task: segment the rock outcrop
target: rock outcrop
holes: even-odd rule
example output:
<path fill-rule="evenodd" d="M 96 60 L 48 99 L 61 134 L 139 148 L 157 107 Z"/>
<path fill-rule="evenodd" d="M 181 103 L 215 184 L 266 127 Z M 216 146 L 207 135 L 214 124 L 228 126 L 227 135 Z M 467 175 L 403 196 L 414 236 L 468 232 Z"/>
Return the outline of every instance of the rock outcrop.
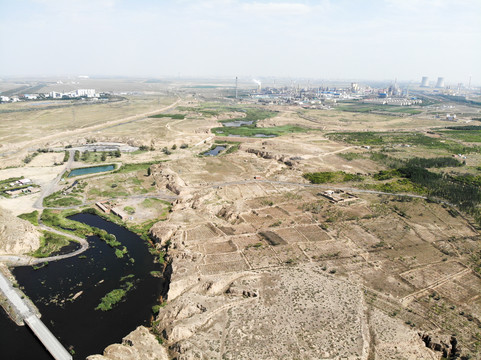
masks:
<path fill-rule="evenodd" d="M 158 185 L 164 184 L 167 189 L 171 191 L 177 195 L 180 195 L 182 191 L 186 190 L 186 185 L 182 178 L 180 178 L 178 174 L 168 167 L 161 164 L 157 165 L 152 165 L 152 172 L 155 174 L 154 177 L 155 180 Z"/>
<path fill-rule="evenodd" d="M 19 255 L 28 253 L 34 251 L 40 247 L 40 234 L 32 224 L 25 220 L 19 218 L 15 216 L 8 211 L 0 207 L 0 255 Z"/>
<path fill-rule="evenodd" d="M 122 344 L 114 344 L 107 347 L 104 351 L 104 355 L 92 355 L 86 358 L 88 360 L 168 360 L 169 358 L 166 350 L 158 341 L 154 335 L 150 333 L 148 329 L 142 326 L 140 326 L 123 339 Z"/>
<path fill-rule="evenodd" d="M 150 233 L 155 240 L 163 247 L 166 246 L 167 242 L 171 239 L 178 227 L 164 222 L 158 222 L 150 229 Z"/>
<path fill-rule="evenodd" d="M 419 333 L 419 335 L 427 347 L 437 352 L 441 352 L 444 358 L 453 358 L 459 357 L 460 353 L 460 349 L 458 347 L 458 342 L 455 336 L 445 335 L 439 334 Z"/>
<path fill-rule="evenodd" d="M 246 152 L 254 154 L 262 158 L 267 159 L 273 159 L 290 167 L 291 167 L 295 166 L 300 158 L 296 158 L 285 155 L 277 154 L 272 153 L 267 151 L 250 148 L 246 150 Z"/>

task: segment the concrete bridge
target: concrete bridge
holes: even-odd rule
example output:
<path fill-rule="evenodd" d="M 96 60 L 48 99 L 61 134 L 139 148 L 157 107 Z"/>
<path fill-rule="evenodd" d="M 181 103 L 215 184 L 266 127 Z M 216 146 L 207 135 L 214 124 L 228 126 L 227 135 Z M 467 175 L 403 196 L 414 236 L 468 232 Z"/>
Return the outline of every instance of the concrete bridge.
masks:
<path fill-rule="evenodd" d="M 34 312 L 21 297 L 17 291 L 13 287 L 8 279 L 0 272 L 0 292 L 3 293 L 12 307 L 13 311 L 17 313 L 30 328 L 50 353 L 55 360 L 72 360 L 72 356 L 56 338 L 43 323 Z"/>

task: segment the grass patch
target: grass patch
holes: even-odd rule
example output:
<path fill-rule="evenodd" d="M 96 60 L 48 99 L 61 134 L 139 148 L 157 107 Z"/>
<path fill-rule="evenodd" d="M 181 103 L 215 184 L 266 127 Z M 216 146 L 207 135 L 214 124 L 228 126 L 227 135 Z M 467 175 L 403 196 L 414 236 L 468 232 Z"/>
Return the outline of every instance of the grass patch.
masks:
<path fill-rule="evenodd" d="M 152 162 L 138 163 L 130 163 L 122 164 L 122 166 L 118 169 L 113 172 L 114 173 L 120 173 L 118 174 L 126 173 L 143 170 L 143 171 L 147 171 L 148 168 L 152 165 L 157 163 L 159 162 L 153 161 Z"/>
<path fill-rule="evenodd" d="M 33 225 L 38 226 L 39 224 L 38 222 L 39 212 L 36 210 L 30 213 L 24 213 L 17 216 L 20 218 L 26 220 L 33 224 Z"/>
<path fill-rule="evenodd" d="M 480 143 L 481 143 L 481 129 L 476 130 L 474 129 L 467 130 L 462 129 L 456 130 L 458 129 L 454 130 L 449 130 L 437 131 L 447 137 L 465 142 Z"/>
<path fill-rule="evenodd" d="M 314 184 L 333 183 L 345 182 L 354 181 L 360 181 L 365 180 L 363 176 L 355 174 L 346 173 L 342 171 L 335 172 L 322 172 L 306 173 L 302 176 L 309 181 Z"/>
<path fill-rule="evenodd" d="M 46 207 L 60 207 L 77 206 L 82 204 L 84 202 L 75 196 L 71 196 L 63 195 L 61 191 L 58 191 L 44 198 L 43 202 L 43 206 Z"/>
<path fill-rule="evenodd" d="M 171 203 L 167 201 L 159 199 L 153 198 L 147 198 L 140 204 L 145 208 L 149 208 L 156 207 L 160 205 L 165 205 L 170 208 L 171 207 Z"/>
<path fill-rule="evenodd" d="M 132 215 L 135 213 L 135 208 L 134 208 L 130 206 L 126 206 L 125 205 L 124 210 L 127 214 Z"/>
<path fill-rule="evenodd" d="M 364 158 L 364 155 L 361 153 L 347 152 L 349 153 L 337 153 L 336 155 L 348 161 L 357 160 L 355 159 L 360 159 Z"/>
<path fill-rule="evenodd" d="M 462 153 L 479 152 L 479 147 L 466 146 L 453 141 L 429 137 L 423 134 L 403 132 L 346 132 L 344 133 L 331 133 L 326 135 L 332 140 L 340 141 L 352 144 L 361 145 L 378 145 L 383 146 L 405 144 L 424 147 L 430 149 L 440 149 L 445 150 L 451 153 Z"/>
<path fill-rule="evenodd" d="M 224 136 L 235 135 L 243 137 L 256 137 L 256 135 L 273 136 L 281 136 L 287 134 L 298 133 L 302 133 L 307 132 L 313 130 L 297 126 L 289 125 L 283 125 L 285 126 L 268 127 L 262 128 L 254 126 L 227 127 L 218 127 L 211 129 L 213 133 L 220 136 Z"/>
<path fill-rule="evenodd" d="M 422 111 L 417 109 L 408 107 L 392 105 L 384 105 L 366 104 L 358 103 L 346 104 L 344 101 L 343 104 L 335 108 L 338 110 L 348 112 L 368 113 L 375 112 L 386 112 L 396 114 L 400 113 L 403 114 L 408 114 L 413 115 L 421 113 Z"/>
<path fill-rule="evenodd" d="M 70 239 L 68 237 L 51 232 L 47 231 L 43 231 L 43 234 L 40 239 L 40 247 L 34 252 L 30 253 L 31 256 L 38 258 L 42 258 L 50 256 L 53 253 L 58 252 L 62 248 L 70 243 Z"/>
<path fill-rule="evenodd" d="M 155 115 L 149 116 L 149 118 L 169 118 L 177 120 L 181 120 L 185 119 L 185 115 L 183 114 L 157 114 Z"/>

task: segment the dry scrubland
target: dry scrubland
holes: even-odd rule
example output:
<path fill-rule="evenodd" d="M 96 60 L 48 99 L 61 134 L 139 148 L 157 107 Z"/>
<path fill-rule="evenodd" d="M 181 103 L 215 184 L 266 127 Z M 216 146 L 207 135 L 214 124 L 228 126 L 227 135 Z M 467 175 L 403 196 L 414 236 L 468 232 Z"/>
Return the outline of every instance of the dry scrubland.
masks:
<path fill-rule="evenodd" d="M 461 349 L 461 356 L 480 357 L 481 283 L 474 257 L 481 250 L 478 231 L 472 218 L 448 205 L 419 198 L 364 192 L 370 190 L 385 192 L 389 186 L 402 194 L 426 195 L 420 189 L 397 177 L 380 180 L 373 175 L 390 168 L 379 154 L 405 160 L 415 157 L 452 156 L 449 139 L 433 147 L 404 136 L 402 141 L 370 145 L 372 149 L 360 148 L 363 144 L 331 136 L 331 132 L 343 130 L 399 131 L 406 130 L 428 137 L 445 136 L 432 129 L 446 125 L 426 112 L 413 116 L 369 114 L 332 110 L 303 110 L 292 107 L 262 107 L 274 112 L 271 117 L 257 120 L 258 129 L 294 125 L 304 128 L 298 132 L 285 132 L 274 138 L 239 138 L 213 135 L 209 129 L 220 126 L 219 121 L 248 115 L 239 110 L 258 106 L 231 102 L 207 103 L 200 98 L 212 96 L 211 90 L 196 90 L 196 96 L 180 91 L 180 98 L 156 95 L 130 96 L 116 103 L 0 114 L 16 128 L 15 134 L 1 130 L 4 157 L 13 164 L 19 164 L 29 148 L 85 143 L 86 139 L 119 141 L 146 146 L 149 150 L 123 155 L 116 162 L 139 164 L 130 171 L 80 177 L 81 190 L 77 195 L 84 205 L 107 199 L 131 214 L 130 224 L 145 224 L 160 219 L 150 230 L 159 247 L 167 250 L 172 269 L 171 283 L 167 301 L 153 320 L 150 332 L 140 327 L 120 344 L 109 346 L 103 355 L 94 355 L 90 359 L 166 358 L 187 359 L 215 358 L 220 359 L 440 359 L 444 350 Z M 32 178 L 44 186 L 61 170 L 52 154 L 42 154 L 23 167 L 7 170 Z M 463 167 L 431 169 L 436 172 L 479 174 L 479 153 L 470 152 Z M 309 187 L 302 174 L 321 171 L 337 172 L 331 182 Z M 333 203 L 322 194 L 327 189 L 343 189 L 354 195 L 354 201 Z M 176 101 L 175 105 L 163 112 L 179 115 L 177 119 L 139 116 L 130 121 L 122 119 L 164 108 Z M 215 157 L 201 156 L 203 152 L 215 145 L 214 141 L 233 148 Z M 18 199 L 0 199 L 2 207 L 15 208 Z M 38 129 L 47 139 L 42 141 L 28 124 L 39 122 Z M 83 121 L 71 122 L 73 113 Z M 345 173 L 363 178 L 343 178 Z M 458 145 L 475 146 L 457 141 Z"/>

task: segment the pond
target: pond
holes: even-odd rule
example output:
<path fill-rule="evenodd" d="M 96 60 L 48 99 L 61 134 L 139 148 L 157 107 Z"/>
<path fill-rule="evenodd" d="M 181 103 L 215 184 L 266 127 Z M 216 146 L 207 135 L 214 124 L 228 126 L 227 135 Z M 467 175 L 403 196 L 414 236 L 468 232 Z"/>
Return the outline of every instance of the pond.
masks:
<path fill-rule="evenodd" d="M 256 134 L 249 136 L 245 136 L 234 134 L 229 134 L 228 137 L 247 137 L 264 138 L 272 138 L 277 137 L 277 135 L 271 134 L 266 134 L 258 133 L 260 134 Z"/>
<path fill-rule="evenodd" d="M 202 154 L 202 155 L 207 156 L 217 156 L 220 152 L 225 150 L 227 148 L 224 146 L 216 146 L 215 148 L 207 151 Z"/>
<path fill-rule="evenodd" d="M 115 169 L 115 165 L 109 164 L 111 165 L 106 165 L 90 167 L 81 168 L 73 169 L 68 176 L 69 178 L 71 177 L 90 174 L 102 172 L 110 171 Z"/>
<path fill-rule="evenodd" d="M 238 127 L 246 125 L 251 125 L 255 122 L 253 121 L 236 120 L 234 121 L 224 122 L 221 124 L 225 127 Z"/>
<path fill-rule="evenodd" d="M 170 278 L 170 268 L 165 271 L 165 279 L 152 277 L 151 271 L 162 271 L 163 266 L 154 262 L 154 257 L 149 252 L 147 246 L 139 236 L 117 225 L 91 214 L 78 214 L 69 218 L 103 229 L 116 236 L 117 240 L 128 249 L 128 254 L 121 258 L 116 257 L 114 250 L 96 236 L 88 237 L 90 248 L 79 256 L 55 262 L 36 270 L 31 267 L 16 267 L 12 271 L 25 294 L 34 302 L 42 315 L 41 319 L 67 349 L 72 348 L 75 352 L 74 359 L 84 359 L 88 355 L 102 353 L 105 347 L 113 343 L 120 343 L 123 337 L 140 325 L 149 326 L 152 318 L 151 306 L 158 304 L 161 296 L 166 297 Z M 27 327 L 19 327 L 2 312 L 4 316 L 0 316 L 0 342 L 2 359 L 51 359 L 51 357 Z M 105 295 L 114 289 L 127 288 L 128 282 L 133 286 L 127 293 L 124 299 L 108 311 L 95 310 Z"/>
<path fill-rule="evenodd" d="M 259 133 L 261 134 L 255 134 L 254 137 L 261 138 L 272 138 L 277 137 L 277 135 L 271 134 L 265 134 Z"/>

